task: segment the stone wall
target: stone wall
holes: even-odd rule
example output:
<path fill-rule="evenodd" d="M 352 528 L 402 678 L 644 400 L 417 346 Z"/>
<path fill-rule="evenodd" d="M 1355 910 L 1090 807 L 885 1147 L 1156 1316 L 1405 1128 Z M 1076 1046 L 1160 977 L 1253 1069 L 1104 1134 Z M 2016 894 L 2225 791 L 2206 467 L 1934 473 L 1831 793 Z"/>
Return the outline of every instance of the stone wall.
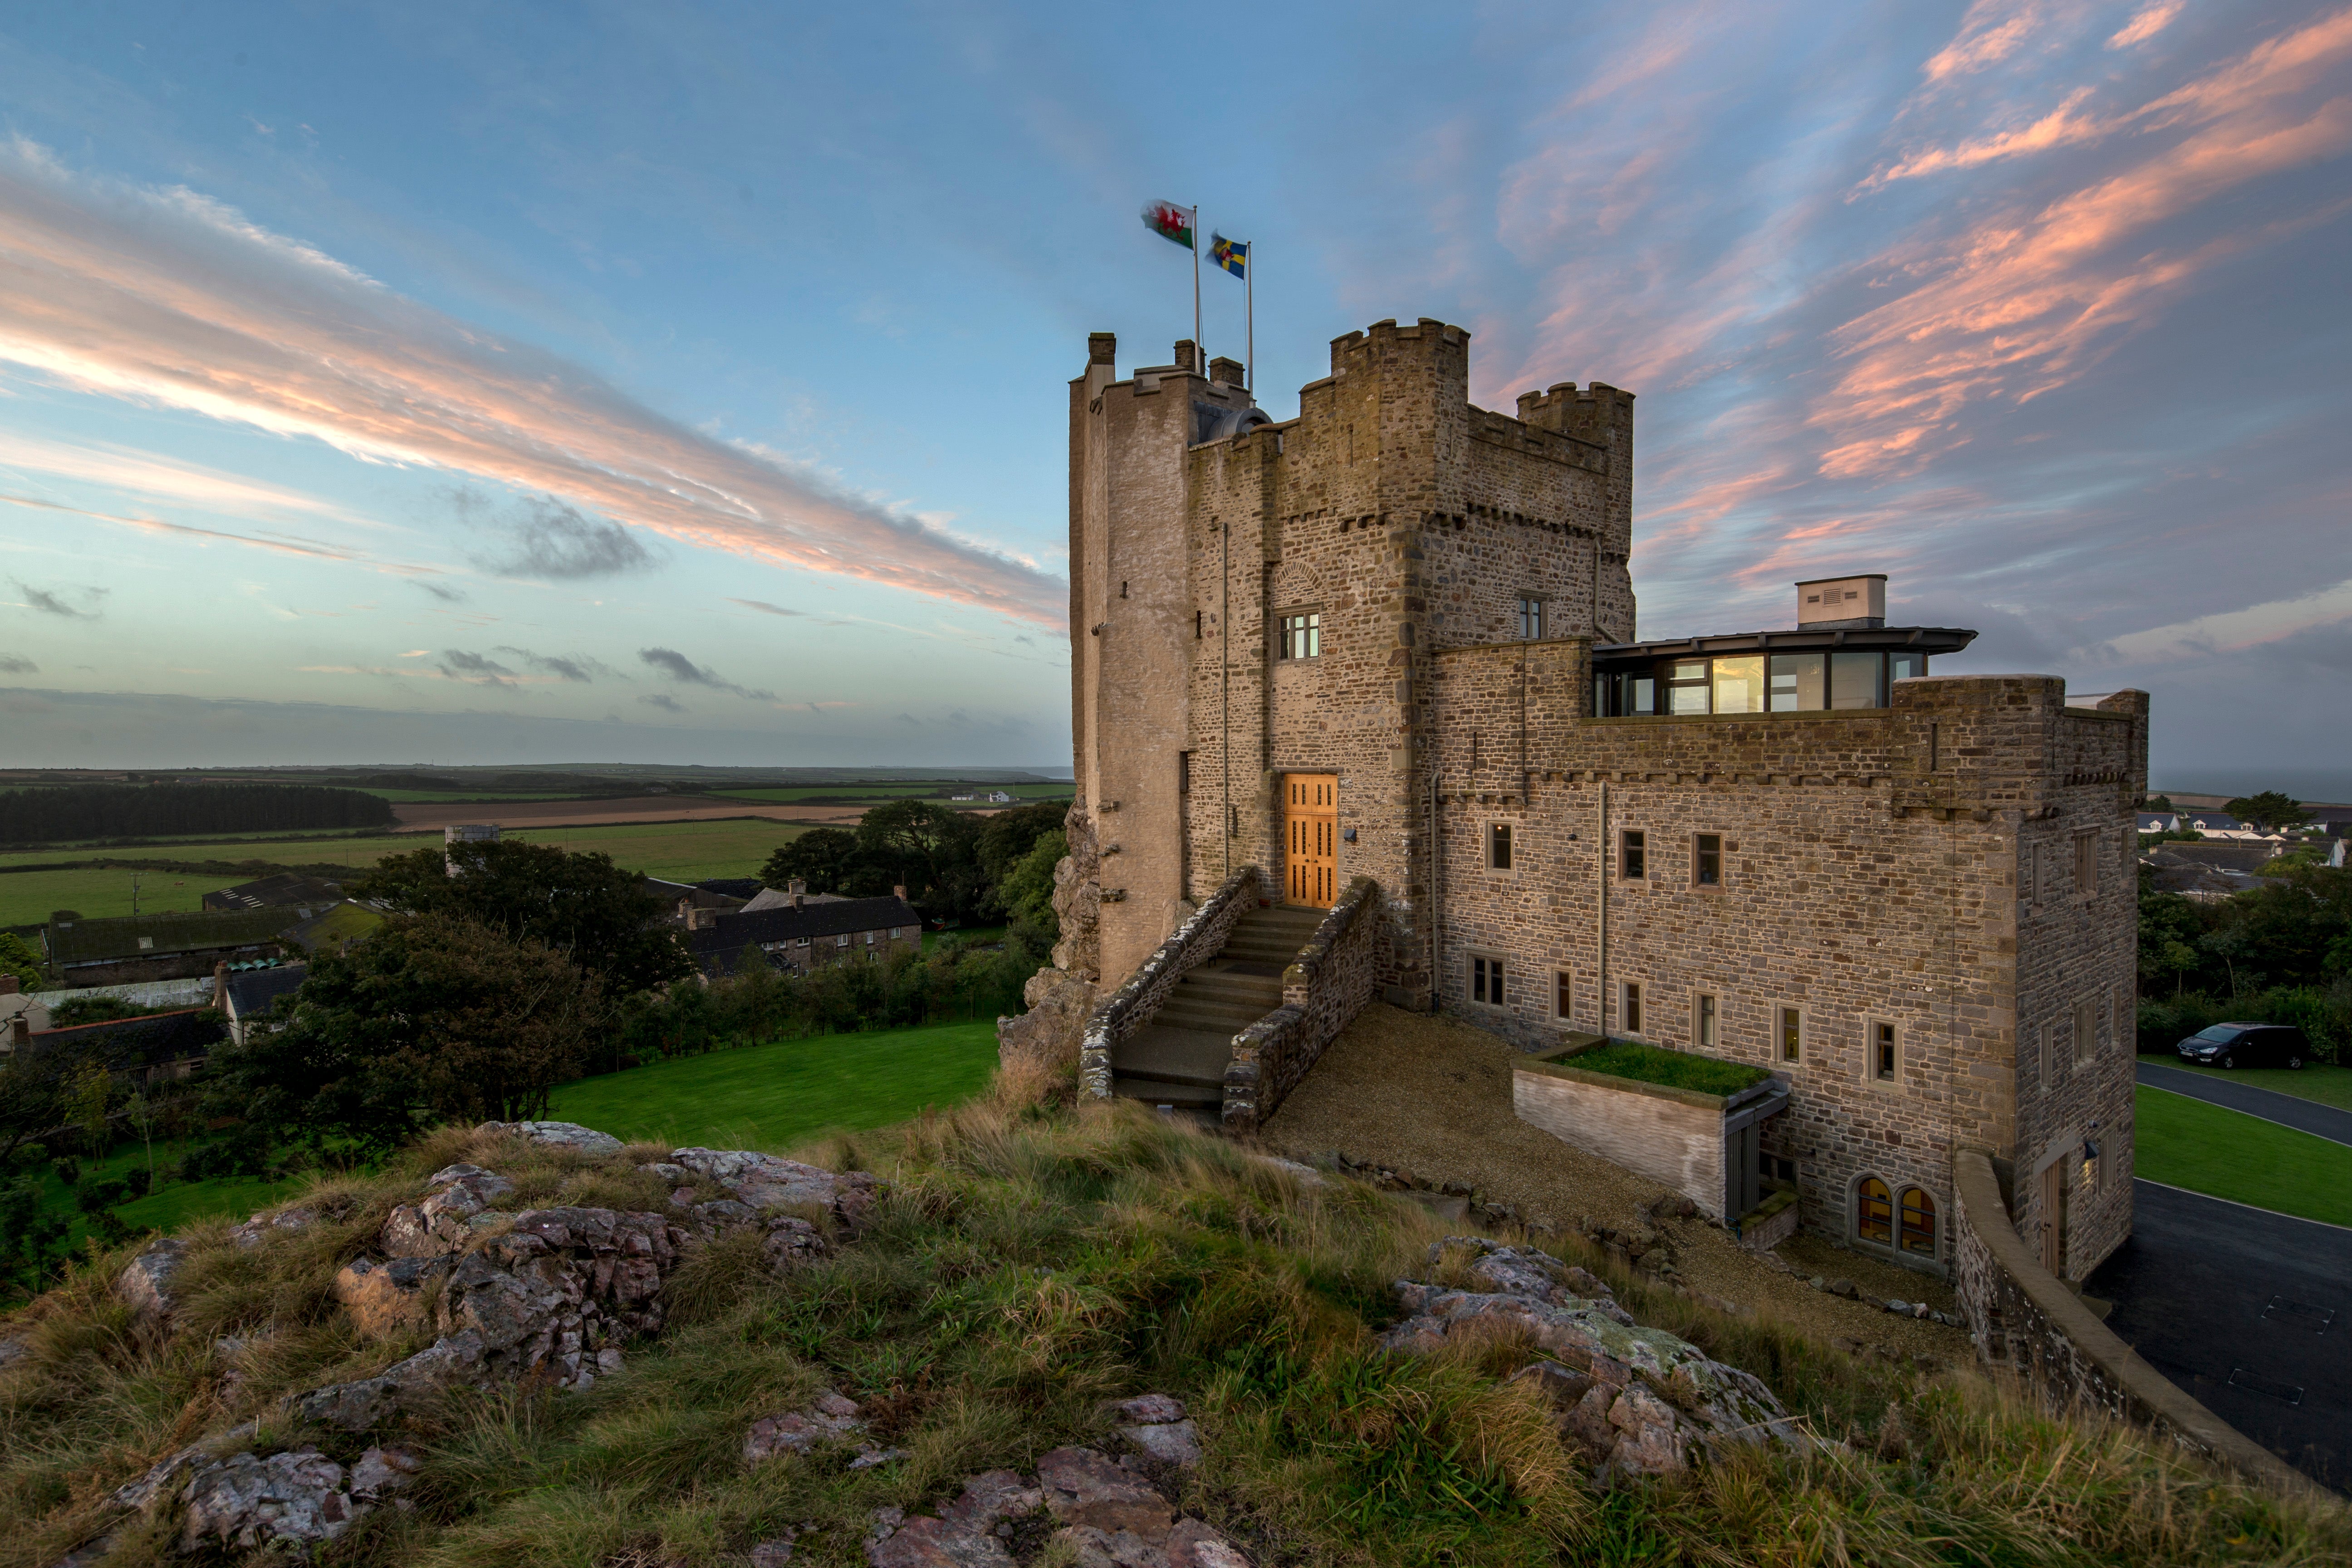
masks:
<path fill-rule="evenodd" d="M 1229 1131 L 1252 1132 L 1287 1098 L 1330 1042 L 1375 994 L 1386 940 L 1381 889 L 1371 879 L 1358 877 L 1346 888 L 1284 976 L 1284 1004 L 1237 1035 L 1226 1075 L 1222 1116 Z"/>
<path fill-rule="evenodd" d="M 1726 1187 L 1723 1100 L 1717 1097 L 1627 1079 L 1608 1079 L 1550 1062 L 1532 1059 L 1515 1064 L 1513 1078 L 1514 1110 L 1518 1118 L 1574 1146 L 1644 1176 L 1690 1198 L 1710 1218 L 1722 1219 Z"/>
<path fill-rule="evenodd" d="M 2095 1411 L 2168 1436 L 2189 1449 L 2292 1494 L 2313 1495 L 2317 1489 L 2302 1474 L 2215 1415 L 2155 1371 L 2091 1312 L 2066 1285 L 2042 1267 L 2036 1255 L 2011 1222 L 1990 1160 L 1979 1151 L 1963 1151 L 1955 1161 L 1955 1285 L 1960 1313 L 1981 1361 L 2040 1397 L 2051 1409 Z"/>
<path fill-rule="evenodd" d="M 2104 1257 L 2128 1231 L 2128 1180 L 2114 1179 L 2129 1137 L 2130 1045 L 2105 1037 L 2070 1078 L 2078 1098 L 2043 1103 L 2019 1068 L 2020 1008 L 2029 1033 L 2050 1008 L 2045 985 L 2119 996 L 2132 984 L 2137 916 L 2119 865 L 2133 845 L 2130 805 L 2144 774 L 2145 720 L 2066 707 L 2062 683 L 2044 677 L 1935 678 L 1897 683 L 1891 709 L 1731 717 L 1590 719 L 1587 645 L 1567 640 L 1446 650 L 1438 656 L 1432 764 L 1437 775 L 1441 850 L 1435 908 L 1441 1006 L 1533 1049 L 1578 1029 L 1694 1049 L 1699 997 L 1712 997 L 1717 1035 L 1706 1052 L 1769 1068 L 1791 1083 L 1791 1110 L 1769 1126 L 1763 1152 L 1795 1167 L 1807 1227 L 1853 1241 L 1853 1192 L 1865 1176 L 1927 1194 L 1938 1215 L 1934 1250 L 1898 1260 L 1948 1267 L 1951 1155 L 1958 1146 L 2079 1148 L 2089 1122 L 2116 1154 L 2095 1198 L 2072 1213 L 2069 1261 Z M 2114 876 L 2046 921 L 2020 895 L 2019 854 L 2087 831 Z M 1504 963 L 1502 1006 L 1474 1001 L 1467 970 L 1480 957 Z M 1721 884 L 1696 886 L 1692 846 L 1702 832 L 1722 838 Z M 1898 1068 L 1881 1080 L 1870 1056 L 1877 1025 L 1896 1028 Z M 1777 1016 L 1789 1006 L 1802 1019 L 1798 1059 L 1782 1058 Z M 1622 834 L 1643 834 L 1643 876 L 1625 877 Z M 1490 834 L 1511 828 L 1512 866 L 1491 867 Z M 1624 1017 L 1627 984 L 1643 990 L 1639 1031 Z"/>

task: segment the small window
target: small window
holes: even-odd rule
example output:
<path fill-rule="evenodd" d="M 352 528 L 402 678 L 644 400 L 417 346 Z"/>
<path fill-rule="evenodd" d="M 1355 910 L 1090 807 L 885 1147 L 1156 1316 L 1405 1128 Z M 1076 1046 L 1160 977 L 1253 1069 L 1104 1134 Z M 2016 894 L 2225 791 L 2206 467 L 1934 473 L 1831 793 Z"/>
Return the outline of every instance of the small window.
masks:
<path fill-rule="evenodd" d="M 1875 1177 L 1867 1177 L 1859 1185 L 1856 1195 L 1856 1233 L 1860 1239 L 1883 1245 L 1892 1245 L 1892 1197 L 1885 1184 Z"/>
<path fill-rule="evenodd" d="M 1874 1022 L 1871 1025 L 1872 1037 L 1872 1074 L 1876 1080 L 1892 1082 L 1897 1079 L 1900 1063 L 1896 1026 L 1890 1022 Z"/>
<path fill-rule="evenodd" d="M 1694 998 L 1693 1017 L 1693 1036 L 1696 1050 L 1711 1053 L 1718 1045 L 1719 998 L 1713 994 L 1700 993 Z"/>
<path fill-rule="evenodd" d="M 1517 616 L 1518 639 L 1524 641 L 1542 640 L 1544 637 L 1544 601 L 1540 598 L 1522 596 L 1517 602 Z"/>
<path fill-rule="evenodd" d="M 2038 1047 L 2037 1053 L 2042 1081 L 2046 1084 L 2051 1080 L 2054 1073 L 2055 1061 L 2054 1042 L 2054 1026 L 2045 1023 L 2037 1027 Z"/>
<path fill-rule="evenodd" d="M 1936 1205 L 1931 1196 L 1919 1188 L 1908 1187 L 1902 1192 L 1900 1205 L 1900 1248 L 1905 1252 L 1930 1258 L 1936 1255 Z"/>
<path fill-rule="evenodd" d="M 2095 831 L 2076 834 L 2074 840 L 2074 886 L 2076 893 L 2092 893 L 2096 891 L 2096 846 L 2097 837 Z"/>
<path fill-rule="evenodd" d="M 1780 1059 L 1787 1064 L 1801 1060 L 1802 1042 L 1802 1014 L 1800 1008 L 1784 1006 L 1779 1009 L 1779 1045 Z"/>
<path fill-rule="evenodd" d="M 1554 1017 L 1566 1022 L 1572 1016 L 1573 1006 L 1572 976 L 1570 970 L 1562 969 L 1555 971 L 1553 992 Z"/>
<path fill-rule="evenodd" d="M 866 945 L 871 946 L 876 942 L 877 932 L 869 931 L 865 933 L 865 939 Z"/>
<path fill-rule="evenodd" d="M 1643 1028 L 1642 1009 L 1643 1005 L 1642 988 L 1638 983 L 1625 983 L 1622 987 L 1622 1005 L 1621 1013 L 1623 1032 L 1630 1035 L 1639 1035 Z"/>
<path fill-rule="evenodd" d="M 1178 790 L 1180 794 L 1189 794 L 1192 788 L 1192 752 L 1186 751 L 1178 752 Z"/>
<path fill-rule="evenodd" d="M 1720 887 L 1722 882 L 1722 838 L 1719 835 L 1701 834 L 1695 836 L 1694 851 L 1694 879 L 1696 885 L 1704 888 Z"/>
<path fill-rule="evenodd" d="M 1507 822 L 1489 825 L 1487 838 L 1488 865 L 1491 869 L 1507 872 L 1512 868 L 1512 826 Z"/>
<path fill-rule="evenodd" d="M 1710 664 L 1707 659 L 1674 662 L 1667 667 L 1666 696 L 1668 713 L 1677 715 L 1702 715 L 1709 713 Z"/>
<path fill-rule="evenodd" d="M 836 938 L 836 947 L 846 947 L 850 945 L 851 938 L 848 933 L 841 933 Z"/>
<path fill-rule="evenodd" d="M 1639 830 L 1624 830 L 1621 836 L 1620 877 L 1623 879 L 1643 879 L 1645 875 L 1644 834 Z"/>
<path fill-rule="evenodd" d="M 1320 656 L 1319 611 L 1286 616 L 1281 618 L 1280 657 L 1285 659 L 1313 658 Z"/>
<path fill-rule="evenodd" d="M 1484 1005 L 1500 1007 L 1505 1004 L 1505 964 L 1503 959 L 1474 954 L 1471 959 L 1471 990 L 1473 1002 Z"/>
<path fill-rule="evenodd" d="M 2074 1031 L 2073 1050 L 2074 1062 L 2079 1065 L 2091 1059 L 2095 1040 L 2095 1004 L 2086 998 L 2074 1004 L 2073 1023 Z"/>

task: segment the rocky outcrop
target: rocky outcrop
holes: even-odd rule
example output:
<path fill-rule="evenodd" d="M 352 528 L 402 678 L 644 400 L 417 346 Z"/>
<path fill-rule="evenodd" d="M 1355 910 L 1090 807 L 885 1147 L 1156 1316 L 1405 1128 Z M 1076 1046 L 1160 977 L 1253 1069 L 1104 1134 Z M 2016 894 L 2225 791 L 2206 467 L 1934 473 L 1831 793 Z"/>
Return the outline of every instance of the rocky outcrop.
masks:
<path fill-rule="evenodd" d="M 882 1192 L 879 1180 L 864 1172 L 837 1173 L 769 1154 L 746 1151 L 724 1151 L 696 1147 L 673 1150 L 668 1162 L 643 1168 L 678 1182 L 695 1176 L 722 1188 L 737 1202 L 755 1210 L 781 1207 L 814 1207 L 826 1210 L 836 1222 L 854 1233 Z"/>
<path fill-rule="evenodd" d="M 510 1180 L 477 1165 L 459 1163 L 442 1168 L 426 1179 L 426 1194 L 419 1204 L 395 1206 L 383 1228 L 379 1239 L 383 1249 L 393 1258 L 429 1258 L 457 1253 L 478 1231 L 496 1223 L 484 1217 L 489 1204 L 515 1190 Z"/>
<path fill-rule="evenodd" d="M 868 1469 L 906 1458 L 904 1450 L 884 1447 L 863 1438 L 867 1426 L 857 1405 L 835 1391 L 827 1391 L 809 1408 L 758 1420 L 747 1434 L 742 1451 L 746 1463 L 755 1464 L 782 1454 L 807 1455 L 823 1447 L 854 1444 L 856 1451 L 847 1467 L 852 1470 Z"/>
<path fill-rule="evenodd" d="M 1011 1568 L 1049 1548 L 1077 1568 L 1250 1568 L 1250 1559 L 1216 1528 L 1197 1518 L 1182 1517 L 1147 1478 L 1088 1448 L 1060 1448 L 1041 1457 L 1034 1480 L 1004 1469 L 972 1477 L 957 1500 L 934 1515 L 907 1519 L 897 1510 L 883 1510 L 866 1548 L 871 1568 Z"/>
<path fill-rule="evenodd" d="M 541 1145 L 570 1150 L 581 1153 L 600 1155 L 619 1152 L 625 1146 L 622 1141 L 611 1135 L 573 1123 L 555 1121 L 525 1121 L 507 1122 L 490 1121 L 478 1125 L 477 1131 L 507 1133 Z"/>
<path fill-rule="evenodd" d="M 363 1256 L 344 1266 L 332 1282 L 332 1292 L 357 1328 L 371 1339 L 385 1340 L 401 1338 L 426 1328 L 431 1321 L 428 1288 L 449 1272 L 452 1259 L 443 1257 L 396 1257 L 383 1263 Z"/>
<path fill-rule="evenodd" d="M 1161 1463 L 1187 1469 L 1200 1465 L 1203 1457 L 1196 1423 L 1187 1418 L 1184 1405 L 1171 1395 L 1156 1394 L 1124 1402 L 1118 1411 L 1127 1423 L 1118 1429 L 1139 1452 Z"/>
<path fill-rule="evenodd" d="M 257 1214 L 230 1231 L 230 1240 L 239 1250 L 251 1250 L 275 1237 L 298 1234 L 317 1220 L 317 1212 L 306 1205 L 295 1205 L 273 1213 Z"/>
<path fill-rule="evenodd" d="M 116 1295 L 131 1309 L 134 1328 L 142 1333 L 156 1334 L 167 1331 L 177 1301 L 172 1285 L 184 1260 L 186 1244 L 175 1238 L 164 1237 L 147 1245 L 120 1273 L 115 1281 Z"/>
<path fill-rule="evenodd" d="M 1064 821 L 1068 852 L 1055 866 L 1053 902 L 1060 934 L 1053 952 L 1051 966 L 1038 970 L 1024 985 L 1027 1011 L 1016 1017 L 999 1017 L 1000 1063 L 1033 1062 L 1059 1072 L 1076 1066 L 1087 1020 L 1097 1002 L 1099 984 L 1099 896 L 1097 840 L 1093 820 L 1082 799 L 1074 805 Z"/>
<path fill-rule="evenodd" d="M 216 1458 L 201 1446 L 182 1448 L 112 1495 L 117 1506 L 158 1520 L 179 1509 L 178 1550 L 184 1555 L 212 1548 L 250 1552 L 268 1548 L 299 1553 L 336 1540 L 375 1506 L 395 1499 L 419 1467 L 415 1457 L 397 1447 L 370 1447 L 349 1469 L 310 1447 L 263 1456 L 241 1451 Z M 70 1553 L 67 1563 L 93 1563 L 107 1554 L 114 1541 L 110 1535 Z M 228 1436 L 250 1437 L 251 1426 Z"/>
<path fill-rule="evenodd" d="M 1577 1293 L 1574 1285 L 1597 1286 L 1599 1281 L 1542 1252 L 1503 1247 L 1481 1237 L 1450 1237 L 1431 1250 L 1433 1268 L 1445 1249 L 1469 1249 L 1477 1255 L 1467 1271 L 1483 1292 L 1402 1280 L 1394 1288 L 1410 1317 L 1380 1336 L 1386 1349 L 1410 1352 L 1434 1352 L 1452 1336 L 1522 1332 L 1549 1357 L 1517 1374 L 1537 1380 L 1558 1413 L 1560 1431 L 1595 1461 L 1601 1478 L 1678 1474 L 1696 1454 L 1727 1455 L 1737 1446 L 1810 1447 L 1810 1442 L 1765 1384 L 1746 1372 L 1712 1360 L 1695 1346 L 1664 1331 L 1641 1327 L 1611 1299 Z"/>

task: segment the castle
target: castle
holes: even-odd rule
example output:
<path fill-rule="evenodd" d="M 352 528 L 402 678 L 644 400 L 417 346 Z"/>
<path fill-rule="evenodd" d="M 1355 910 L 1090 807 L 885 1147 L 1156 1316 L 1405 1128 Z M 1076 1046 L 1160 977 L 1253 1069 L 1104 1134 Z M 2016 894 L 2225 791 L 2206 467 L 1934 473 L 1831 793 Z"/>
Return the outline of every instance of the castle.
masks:
<path fill-rule="evenodd" d="M 1637 641 L 1630 572 L 1634 395 L 1601 383 L 1524 394 L 1510 416 L 1468 403 L 1468 332 L 1427 318 L 1346 334 L 1286 423 L 1256 408 L 1237 364 L 1178 343 L 1174 363 L 1117 373 L 1114 337 L 1096 333 L 1070 395 L 1070 608 L 1076 781 L 1056 966 L 1032 982 L 1033 1027 L 1085 1033 L 1087 1086 L 1255 1125 L 1364 999 L 1463 1016 L 1536 1051 L 1574 1035 L 1635 1039 L 1768 1068 L 1784 1093 L 1746 1132 L 1721 1217 L 1733 1220 L 1763 1186 L 1794 1186 L 1805 1226 L 1918 1268 L 1949 1270 L 1956 1156 L 1987 1154 L 2051 1271 L 2078 1282 L 2129 1233 L 2136 938 L 2135 805 L 2145 790 L 2148 700 L 2137 690 L 2074 699 L 2050 676 L 1937 676 L 1930 661 L 1968 646 L 1969 630 L 1886 626 L 1883 576 L 1804 583 L 1790 628 Z"/>

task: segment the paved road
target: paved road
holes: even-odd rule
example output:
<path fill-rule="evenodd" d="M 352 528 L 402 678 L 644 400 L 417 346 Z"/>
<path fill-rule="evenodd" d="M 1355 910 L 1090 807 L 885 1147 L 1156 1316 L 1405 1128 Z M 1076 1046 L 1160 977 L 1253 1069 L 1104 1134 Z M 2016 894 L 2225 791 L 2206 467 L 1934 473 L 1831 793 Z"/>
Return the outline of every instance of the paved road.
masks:
<path fill-rule="evenodd" d="M 2137 1081 L 2141 1085 L 2168 1090 L 2289 1126 L 2341 1143 L 2352 1145 L 2352 1111 L 2207 1074 L 2142 1061 L 2137 1065 Z"/>
<path fill-rule="evenodd" d="M 2134 1236 L 2086 1283 L 2087 1293 L 2115 1303 L 2106 1324 L 2160 1372 L 2223 1419 L 2326 1485 L 2352 1492 L 2352 1231 L 2246 1207 L 2143 1181 L 2136 1181 Z"/>

